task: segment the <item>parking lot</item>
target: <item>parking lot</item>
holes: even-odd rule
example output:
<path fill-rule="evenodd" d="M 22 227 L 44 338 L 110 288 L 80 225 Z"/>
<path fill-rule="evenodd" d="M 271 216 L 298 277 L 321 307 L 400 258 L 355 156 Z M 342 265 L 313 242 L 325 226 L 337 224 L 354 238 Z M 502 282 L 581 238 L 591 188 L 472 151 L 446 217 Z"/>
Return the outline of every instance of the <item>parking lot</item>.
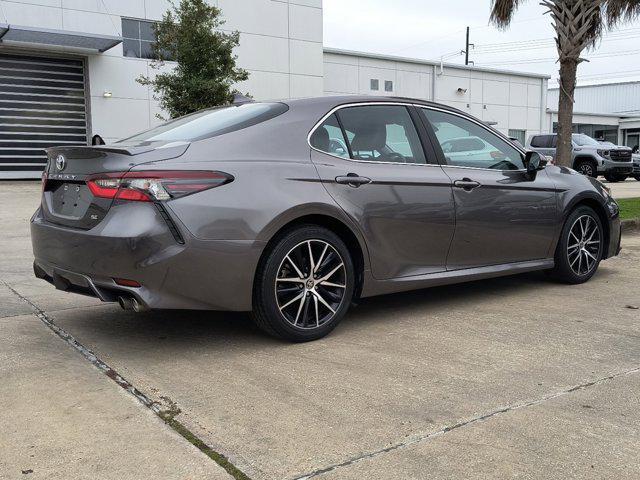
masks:
<path fill-rule="evenodd" d="M 640 301 L 640 234 L 625 234 L 621 256 L 605 261 L 592 281 L 582 286 L 559 285 L 536 273 L 363 300 L 329 337 L 307 344 L 288 344 L 265 336 L 252 325 L 246 314 L 197 312 L 125 312 L 115 305 L 59 291 L 33 276 L 28 221 L 39 201 L 39 183 L 15 182 L 0 184 L 0 323 L 0 478 L 157 478 L 168 479 L 233 478 L 219 464 L 228 459 L 236 478 L 268 479 L 577 478 L 640 478 Z M 640 181 L 613 185 L 614 191 L 640 197 Z"/>
<path fill-rule="evenodd" d="M 640 181 L 635 180 L 634 178 L 630 178 L 623 182 L 616 182 L 614 183 L 608 182 L 602 178 L 599 179 L 613 190 L 612 191 L 615 198 L 636 198 L 640 197 Z"/>

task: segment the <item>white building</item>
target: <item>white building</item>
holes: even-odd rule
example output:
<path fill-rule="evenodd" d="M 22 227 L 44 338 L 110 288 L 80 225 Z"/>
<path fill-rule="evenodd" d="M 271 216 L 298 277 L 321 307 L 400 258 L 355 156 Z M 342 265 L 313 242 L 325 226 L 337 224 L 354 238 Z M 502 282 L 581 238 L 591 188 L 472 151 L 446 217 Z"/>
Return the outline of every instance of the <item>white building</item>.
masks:
<path fill-rule="evenodd" d="M 149 89 L 134 80 L 141 75 L 153 76 L 156 71 L 150 68 L 151 45 L 153 41 L 152 23 L 160 19 L 169 6 L 168 0 L 1 0 L 0 5 L 0 178 L 38 177 L 46 159 L 42 148 L 53 145 L 87 144 L 98 133 L 107 143 L 155 125 L 160 108 Z M 237 64 L 249 71 L 250 79 L 237 87 L 258 99 L 291 98 L 342 93 L 359 93 L 410 96 L 450 104 L 473 114 L 506 133 L 519 138 L 548 129 L 545 112 L 547 77 L 469 67 L 452 66 L 417 60 L 324 49 L 322 41 L 322 0 L 210 0 L 222 9 L 226 22 L 224 29 L 241 31 Z"/>
<path fill-rule="evenodd" d="M 609 83 L 577 87 L 574 96 L 574 131 L 586 134 L 597 139 L 601 138 L 611 142 L 632 147 L 640 145 L 640 82 L 629 82 Z M 553 129 L 557 124 L 557 111 L 559 90 L 551 87 L 548 94 L 548 104 L 549 110 L 547 124 Z"/>
<path fill-rule="evenodd" d="M 422 60 L 324 48 L 324 92 L 329 95 L 348 94 L 391 95 L 419 98 L 449 105 L 471 114 L 510 136 L 520 139 L 523 145 L 527 135 L 539 133 L 547 129 L 545 114 L 548 76 L 436 63 Z"/>

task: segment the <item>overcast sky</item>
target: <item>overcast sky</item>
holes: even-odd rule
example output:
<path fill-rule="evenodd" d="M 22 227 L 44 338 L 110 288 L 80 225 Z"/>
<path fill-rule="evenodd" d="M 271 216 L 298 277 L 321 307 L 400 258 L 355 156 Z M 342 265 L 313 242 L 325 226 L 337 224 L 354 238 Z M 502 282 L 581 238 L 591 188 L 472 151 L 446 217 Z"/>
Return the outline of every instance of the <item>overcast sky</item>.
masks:
<path fill-rule="evenodd" d="M 549 17 L 537 0 L 531 0 L 520 7 L 508 31 L 500 31 L 488 25 L 490 0 L 324 0 L 324 44 L 329 47 L 435 60 L 445 56 L 445 61 L 452 63 L 464 63 L 464 56 L 456 52 L 464 49 L 466 25 L 471 27 L 471 42 L 476 48 L 470 50 L 470 58 L 479 66 L 550 74 L 554 84 L 558 74 L 553 30 Z M 616 81 L 640 80 L 640 21 L 622 26 L 606 35 L 597 48 L 584 54 L 591 62 L 584 62 L 579 66 L 578 75 L 581 84 Z"/>

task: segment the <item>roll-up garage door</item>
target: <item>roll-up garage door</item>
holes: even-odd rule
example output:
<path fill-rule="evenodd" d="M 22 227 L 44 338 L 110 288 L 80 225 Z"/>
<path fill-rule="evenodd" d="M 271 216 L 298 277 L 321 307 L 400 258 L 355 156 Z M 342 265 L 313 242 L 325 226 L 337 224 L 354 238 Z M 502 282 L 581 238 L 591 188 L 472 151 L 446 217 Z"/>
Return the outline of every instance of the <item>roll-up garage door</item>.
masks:
<path fill-rule="evenodd" d="M 0 53 L 0 178 L 38 178 L 43 170 L 46 162 L 46 154 L 43 148 L 61 145 L 87 145 L 87 129 L 84 62 L 80 59 L 56 58 Z"/>

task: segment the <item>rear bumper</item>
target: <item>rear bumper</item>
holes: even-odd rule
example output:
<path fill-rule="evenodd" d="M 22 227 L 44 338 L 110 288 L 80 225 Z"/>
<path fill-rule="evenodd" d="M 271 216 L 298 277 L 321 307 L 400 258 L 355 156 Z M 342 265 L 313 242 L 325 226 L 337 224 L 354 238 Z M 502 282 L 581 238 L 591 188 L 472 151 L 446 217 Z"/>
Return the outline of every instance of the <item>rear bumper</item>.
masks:
<path fill-rule="evenodd" d="M 48 223 L 38 209 L 31 221 L 31 236 L 34 255 L 34 269 L 36 276 L 48 281 L 60 289 L 95 296 L 104 301 L 115 301 L 120 294 L 135 297 L 144 307 L 160 309 L 251 310 L 253 278 L 264 243 L 252 241 L 205 241 L 196 239 L 178 222 L 174 222 L 185 243 L 180 243 L 159 211 L 151 203 L 128 203 L 123 205 L 114 205 L 100 224 L 89 231 L 73 229 Z M 142 286 L 137 288 L 117 285 L 113 278 L 133 279 Z"/>

